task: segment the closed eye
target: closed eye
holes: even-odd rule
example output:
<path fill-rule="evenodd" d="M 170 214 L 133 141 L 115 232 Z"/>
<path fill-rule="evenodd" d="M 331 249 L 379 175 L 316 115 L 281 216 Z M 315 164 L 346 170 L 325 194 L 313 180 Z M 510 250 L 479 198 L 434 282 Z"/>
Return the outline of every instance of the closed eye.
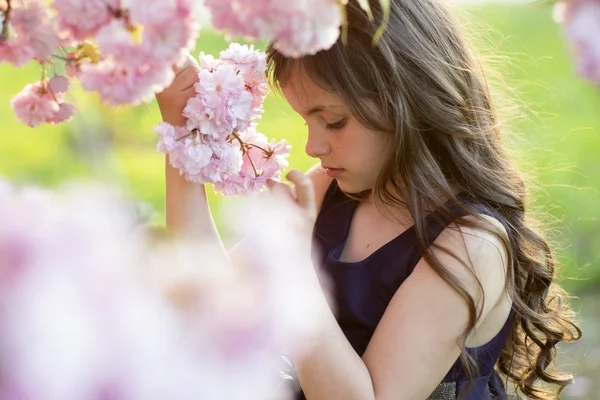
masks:
<path fill-rule="evenodd" d="M 347 118 L 342 118 L 342 119 L 334 123 L 328 124 L 326 125 L 326 129 L 331 130 L 337 130 L 342 128 L 346 125 L 347 121 Z"/>

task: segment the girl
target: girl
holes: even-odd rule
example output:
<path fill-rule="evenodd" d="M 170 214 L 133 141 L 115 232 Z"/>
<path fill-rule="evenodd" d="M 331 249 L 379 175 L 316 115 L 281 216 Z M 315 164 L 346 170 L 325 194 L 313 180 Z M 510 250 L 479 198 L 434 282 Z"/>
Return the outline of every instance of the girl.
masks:
<path fill-rule="evenodd" d="M 295 188 L 288 191 L 309 218 L 315 215 L 313 235 L 316 267 L 327 273 L 333 285 L 335 315 L 322 300 L 322 325 L 302 357 L 294 360 L 297 377 L 305 398 L 310 400 L 455 399 L 483 400 L 507 398 L 505 380 L 530 399 L 556 398 L 572 378 L 552 369 L 558 342 L 578 340 L 581 332 L 574 323 L 563 292 L 555 283 L 555 261 L 544 238 L 530 227 L 523 181 L 508 160 L 502 144 L 500 124 L 495 113 L 484 76 L 455 19 L 442 0 L 391 0 L 391 16 L 384 34 L 373 46 L 373 37 L 384 17 L 378 1 L 370 1 L 374 16 L 373 22 L 354 0 L 347 5 L 348 31 L 347 42 L 338 41 L 330 50 L 298 59 L 284 58 L 273 45 L 267 49 L 272 83 L 281 89 L 290 106 L 305 119 L 308 130 L 306 153 L 321 163 L 304 175 L 296 170 L 288 175 Z M 187 184 L 167 163 L 167 225 L 172 228 L 182 227 L 185 198 L 203 203 L 203 218 L 210 215 L 203 186 Z M 192 64 L 179 72 L 173 86 L 157 96 L 164 121 L 182 125 L 181 111 L 192 94 L 198 68 Z M 217 237 L 212 219 L 206 227 Z M 279 183 L 272 190 L 283 190 Z"/>

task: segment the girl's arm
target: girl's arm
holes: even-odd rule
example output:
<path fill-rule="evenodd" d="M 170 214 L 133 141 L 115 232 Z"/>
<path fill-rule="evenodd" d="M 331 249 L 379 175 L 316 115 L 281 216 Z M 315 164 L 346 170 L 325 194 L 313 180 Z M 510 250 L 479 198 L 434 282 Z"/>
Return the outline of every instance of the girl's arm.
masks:
<path fill-rule="evenodd" d="M 218 232 L 211 213 L 204 185 L 187 182 L 169 163 L 166 156 L 165 164 L 166 186 L 166 225 L 168 230 L 176 233 L 192 230 L 196 233 L 201 233 L 221 242 Z M 171 86 L 156 96 L 163 121 L 176 126 L 184 126 L 186 121 L 182 114 L 188 99 L 195 95 L 194 85 L 198 80 L 199 66 L 195 59 L 188 55 L 186 62 L 180 67 L 176 69 L 176 76 Z M 307 173 L 312 182 L 318 211 L 324 195 L 332 180 L 318 164 Z"/>
<path fill-rule="evenodd" d="M 208 234 L 211 238 L 220 240 L 209 206 L 204 185 L 191 183 L 185 180 L 174 167 L 169 164 L 167 155 L 165 161 L 166 195 L 166 225 L 168 230 L 177 233 L 193 230 L 197 233 Z M 175 70 L 176 76 L 171 86 L 156 96 L 163 121 L 175 126 L 185 126 L 186 120 L 182 114 L 187 102 L 195 93 L 194 85 L 198 80 L 199 66 L 193 57 L 188 56 L 184 64 Z"/>
<path fill-rule="evenodd" d="M 322 292 L 317 298 L 319 309 L 319 329 L 309 340 L 303 354 L 295 362 L 296 371 L 307 400 L 423 400 L 431 394 L 460 355 L 459 340 L 469 318 L 466 303 L 458 293 L 439 277 L 423 258 L 408 279 L 398 289 L 387 308 L 362 358 L 358 356 L 344 335 Z M 461 281 L 481 312 L 476 328 L 480 328 L 483 321 L 491 320 L 502 322 L 492 327 L 486 325 L 484 338 L 493 337 L 500 329 L 510 312 L 511 304 L 505 291 L 507 264 L 507 254 L 500 241 L 488 232 L 466 227 L 454 228 L 448 227 L 434 243 L 452 250 L 469 268 L 441 250 L 432 250 L 449 271 Z M 316 294 L 319 283 L 317 279 L 313 279 Z M 481 289 L 474 277 L 473 273 L 480 279 Z M 492 224 L 499 226 L 499 222 L 493 219 Z M 306 271 L 312 276 L 315 271 Z"/>

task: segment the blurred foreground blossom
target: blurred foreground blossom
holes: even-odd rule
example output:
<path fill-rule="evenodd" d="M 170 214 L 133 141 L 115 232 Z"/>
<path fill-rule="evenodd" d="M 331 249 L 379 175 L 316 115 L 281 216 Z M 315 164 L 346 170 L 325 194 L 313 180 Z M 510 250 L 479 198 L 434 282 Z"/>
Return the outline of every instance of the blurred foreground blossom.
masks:
<path fill-rule="evenodd" d="M 566 38 L 570 43 L 574 53 L 575 61 L 578 73 L 585 78 L 600 86 L 600 0 L 569 0 L 558 2 L 555 6 L 554 13 L 554 17 L 556 21 L 562 24 Z"/>
<path fill-rule="evenodd" d="M 11 105 L 18 120 L 32 127 L 45 123 L 55 124 L 69 121 L 76 113 L 75 106 L 62 102 L 67 89 L 56 91 L 49 82 L 56 71 L 56 64 L 64 66 L 69 78 L 78 79 L 85 90 L 99 93 L 102 101 L 110 105 L 137 104 L 151 100 L 154 95 L 170 85 L 174 78 L 173 66 L 181 63 L 194 45 L 199 33 L 197 2 L 193 0 L 54 0 L 50 1 L 34 0 L 0 0 L 0 63 L 6 62 L 20 68 L 32 61 L 39 63 L 42 77 L 37 83 L 27 85 L 13 100 Z"/>
<path fill-rule="evenodd" d="M 309 260 L 299 256 L 298 247 L 307 237 L 303 229 L 292 229 L 296 215 L 292 210 L 268 201 L 253 206 L 251 216 L 261 212 L 261 226 L 252 220 L 239 219 L 240 234 L 257 233 L 243 245 L 246 256 L 229 263 L 218 244 L 194 236 L 168 241 L 152 239 L 136 225 L 134 215 L 125 203 L 105 189 L 87 186 L 72 186 L 57 193 L 35 188 L 17 189 L 5 181 L 0 182 L 0 311 L 0 400 L 7 400 L 74 400 L 107 399 L 115 400 L 190 399 L 267 399 L 275 386 L 280 351 L 296 351 L 304 333 L 312 326 L 311 305 L 303 291 L 306 268 L 312 268 Z"/>
<path fill-rule="evenodd" d="M 343 2 L 336 0 L 294 0 L 290 1 L 272 0 L 206 0 L 205 4 L 212 14 L 212 23 L 215 28 L 227 30 L 235 35 L 248 36 L 273 41 L 278 50 L 288 56 L 296 57 L 309 54 L 314 54 L 321 50 L 329 49 L 335 43 L 339 36 L 342 23 L 342 10 Z"/>

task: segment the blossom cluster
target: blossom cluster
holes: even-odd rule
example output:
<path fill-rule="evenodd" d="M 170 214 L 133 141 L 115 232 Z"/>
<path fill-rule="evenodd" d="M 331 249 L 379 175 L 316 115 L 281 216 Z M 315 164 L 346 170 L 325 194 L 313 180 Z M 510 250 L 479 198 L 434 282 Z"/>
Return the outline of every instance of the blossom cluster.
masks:
<path fill-rule="evenodd" d="M 285 141 L 270 140 L 256 129 L 256 121 L 262 116 L 264 99 L 267 93 L 266 62 L 265 54 L 256 50 L 251 46 L 232 43 L 227 50 L 221 52 L 219 60 L 202 52 L 199 58 L 200 71 L 195 86 L 195 96 L 189 99 L 183 113 L 187 125 L 179 127 L 163 122 L 153 129 L 160 136 L 157 150 L 168 155 L 170 164 L 177 169 L 188 181 L 200 183 L 212 183 L 217 191 L 225 195 L 253 194 L 265 186 L 268 179 L 279 180 L 281 171 L 286 168 L 290 147 Z"/>
<path fill-rule="evenodd" d="M 42 0 L 0 0 L 0 10 L 2 29 L 0 36 L 0 62 L 8 62 L 16 66 L 22 66 L 33 60 L 40 62 L 42 69 L 42 81 L 25 88 L 14 100 L 12 105 L 19 120 L 31 126 L 36 126 L 43 122 L 54 123 L 65 121 L 74 116 L 74 108 L 70 107 L 57 118 L 49 117 L 50 110 L 62 107 L 58 98 L 52 105 L 48 100 L 58 94 L 48 90 L 47 72 L 52 64 L 63 64 L 68 75 L 78 78 L 84 90 L 99 92 L 102 100 L 110 105 L 135 104 L 150 100 L 154 94 L 168 86 L 174 78 L 173 65 L 180 63 L 193 46 L 198 33 L 196 2 L 192 0 L 54 0 L 50 3 Z"/>

